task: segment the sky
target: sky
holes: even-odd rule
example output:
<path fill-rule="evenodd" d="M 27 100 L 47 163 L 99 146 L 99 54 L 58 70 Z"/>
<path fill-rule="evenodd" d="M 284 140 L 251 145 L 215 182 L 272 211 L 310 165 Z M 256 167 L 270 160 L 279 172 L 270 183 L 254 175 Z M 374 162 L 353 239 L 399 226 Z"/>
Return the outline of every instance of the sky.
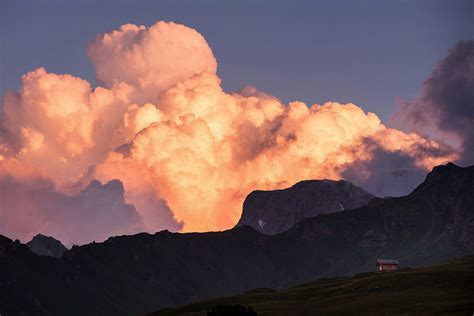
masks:
<path fill-rule="evenodd" d="M 196 29 L 204 35 L 219 63 L 218 71 L 225 91 L 236 91 L 248 85 L 252 85 L 277 97 L 286 102 L 298 100 L 311 104 L 329 101 L 352 102 L 361 106 L 367 111 L 375 112 L 387 123 L 399 100 L 412 100 L 419 92 L 422 83 L 436 64 L 457 41 L 472 38 L 473 1 L 452 0 L 448 1 L 258 1 L 109 1 L 6 1 L 0 3 L 1 55 L 0 94 L 7 89 L 19 89 L 21 75 L 40 66 L 51 72 L 73 74 L 94 83 L 95 72 L 85 53 L 86 46 L 99 33 L 106 32 L 126 23 L 149 26 L 158 20 L 173 21 Z"/>
<path fill-rule="evenodd" d="M 163 230 L 186 232 L 218 231 L 232 228 L 238 222 L 245 197 L 254 190 L 271 190 L 289 187 L 300 181 L 311 179 L 348 180 L 379 197 L 408 195 L 435 166 L 452 162 L 465 166 L 474 164 L 474 42 L 472 34 L 472 1 L 313 1 L 195 2 L 188 1 L 148 2 L 119 0 L 96 3 L 89 0 L 28 2 L 20 0 L 0 2 L 2 105 L 0 109 L 0 234 L 26 242 L 38 233 L 58 238 L 68 246 L 104 240 L 111 236 Z"/>

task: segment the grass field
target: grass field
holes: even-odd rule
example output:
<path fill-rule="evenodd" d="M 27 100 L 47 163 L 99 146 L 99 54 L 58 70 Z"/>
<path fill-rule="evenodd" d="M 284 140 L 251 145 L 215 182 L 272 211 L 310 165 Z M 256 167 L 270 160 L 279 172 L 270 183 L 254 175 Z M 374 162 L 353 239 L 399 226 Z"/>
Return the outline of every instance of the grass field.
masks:
<path fill-rule="evenodd" d="M 182 306 L 160 310 L 149 315 L 205 315 L 208 308 L 218 305 L 230 305 L 239 304 L 252 307 L 261 315 L 310 315 L 333 314 L 368 315 L 391 315 L 395 314 L 422 315 L 444 314 L 451 315 L 474 315 L 474 255 L 453 260 L 443 264 L 424 268 L 411 269 L 407 268 L 392 272 L 358 274 L 352 277 L 322 279 L 281 290 L 263 289 L 255 289 L 240 295 L 213 299 Z"/>

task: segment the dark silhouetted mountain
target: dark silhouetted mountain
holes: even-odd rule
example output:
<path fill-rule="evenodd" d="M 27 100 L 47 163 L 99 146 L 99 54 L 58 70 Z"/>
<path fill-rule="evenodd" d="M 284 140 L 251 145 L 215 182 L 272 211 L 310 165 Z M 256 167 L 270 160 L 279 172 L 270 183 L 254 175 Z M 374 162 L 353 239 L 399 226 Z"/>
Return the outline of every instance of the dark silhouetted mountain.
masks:
<path fill-rule="evenodd" d="M 345 276 L 367 271 L 375 271 L 375 258 L 397 258 L 403 267 L 426 265 L 474 253 L 474 167 L 461 168 L 449 163 L 448 165 L 436 167 L 409 196 L 384 199 L 374 199 L 367 205 L 360 208 L 303 219 L 289 230 L 275 235 L 262 234 L 247 226 L 236 227 L 230 231 L 202 233 L 172 233 L 165 231 L 151 235 L 144 233 L 131 236 L 113 237 L 102 243 L 95 243 L 73 248 L 58 259 L 34 254 L 25 245 L 0 237 L 0 314 L 8 315 L 137 315 L 167 307 L 209 298 L 241 293 L 256 288 L 270 288 L 277 289 L 323 277 Z"/>
<path fill-rule="evenodd" d="M 60 241 L 52 237 L 45 236 L 41 234 L 37 234 L 33 239 L 26 244 L 31 251 L 39 255 L 49 256 L 57 258 L 61 257 L 67 249 Z"/>
<path fill-rule="evenodd" d="M 317 180 L 309 180 L 300 182 L 288 189 L 268 191 L 254 191 L 249 194 L 244 202 L 242 215 L 237 226 L 249 226 L 258 231 L 268 234 L 276 234 L 289 229 L 304 218 L 313 217 L 322 214 L 338 212 L 344 210 L 357 208 L 366 205 L 374 196 L 366 192 L 362 189 L 347 181 Z"/>

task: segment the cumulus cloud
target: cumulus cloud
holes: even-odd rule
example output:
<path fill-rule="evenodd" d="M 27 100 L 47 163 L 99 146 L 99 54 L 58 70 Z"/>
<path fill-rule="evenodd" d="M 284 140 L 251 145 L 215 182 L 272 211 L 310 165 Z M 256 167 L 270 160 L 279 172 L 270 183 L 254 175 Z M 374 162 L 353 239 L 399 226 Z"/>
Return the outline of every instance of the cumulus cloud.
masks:
<path fill-rule="evenodd" d="M 48 179 L 48 197 L 58 205 L 55 215 L 65 221 L 68 215 L 80 224 L 94 220 L 93 216 L 78 218 L 79 214 L 107 212 L 121 215 L 116 219 L 110 214 L 109 228 L 91 225 L 102 234 L 130 233 L 138 228 L 149 231 L 164 229 L 191 231 L 221 230 L 232 227 L 239 219 L 243 199 L 251 190 L 282 188 L 304 179 L 338 179 L 347 175 L 363 183 L 374 177 L 373 169 L 381 155 L 404 157 L 410 167 L 427 171 L 435 165 L 457 158 L 456 154 L 437 142 L 420 135 L 387 128 L 374 113 L 366 113 L 358 105 L 330 102 L 308 106 L 301 102 L 283 103 L 275 97 L 249 86 L 233 94 L 224 92 L 216 72 L 217 64 L 204 38 L 195 30 L 173 23 L 159 22 L 150 27 L 125 25 L 114 31 L 99 35 L 88 49 L 88 54 L 96 68 L 99 81 L 103 86 L 92 89 L 88 82 L 70 75 L 52 74 L 41 68 L 24 75 L 22 90 L 6 94 L 0 127 L 0 158 L 31 166 Z M 137 215 L 102 205 L 95 196 L 107 195 L 110 182 L 115 190 L 123 193 L 122 207 L 133 205 Z M 3 196 L 11 205 L 13 196 L 20 200 L 18 208 L 36 194 L 34 190 L 19 189 L 12 197 Z M 69 210 L 70 199 L 90 199 L 92 204 L 80 204 L 89 211 Z M 45 209 L 34 210 L 39 222 L 51 218 Z M 75 242 L 84 242 L 79 233 L 72 233 L 66 237 Z M 59 236 L 53 230 L 64 231 L 53 225 L 48 234 Z M 25 175 L 21 183 L 27 188 L 29 183 Z M 124 192 L 118 190 L 118 181 L 123 184 Z M 15 231 L 22 227 L 9 225 Z M 104 206 L 99 211 L 94 203 Z M 39 182 L 31 175 L 33 184 Z M 357 164 L 365 168 L 351 168 Z M 125 217 L 131 222 L 125 226 Z M 98 191 L 97 195 L 86 193 Z"/>
<path fill-rule="evenodd" d="M 439 64 L 424 83 L 421 96 L 413 102 L 405 104 L 403 116 L 408 125 L 417 129 L 428 127 L 435 131 L 441 132 L 441 137 L 447 138 L 455 144 L 460 142 L 461 152 L 459 164 L 468 165 L 474 163 L 474 47 L 474 40 L 459 42 Z"/>
<path fill-rule="evenodd" d="M 370 150 L 367 139 L 378 146 L 379 150 L 390 153 L 401 153 L 414 158 L 414 167 L 426 169 L 452 158 L 452 153 L 434 149 L 441 146 L 421 136 L 386 128 L 374 113 L 366 113 L 355 104 L 340 104 L 334 102 L 308 107 L 304 103 L 296 102 L 285 105 L 275 98 L 260 92 L 228 94 L 221 89 L 219 80 L 215 74 L 203 73 L 182 81 L 161 94 L 157 101 L 161 119 L 151 123 L 133 138 L 128 156 L 113 153 L 95 167 L 94 177 L 106 181 L 117 176 L 117 166 L 127 166 L 127 170 L 145 168 L 148 182 L 169 205 L 176 219 L 184 223 L 184 230 L 191 231 L 215 230 L 232 227 L 239 218 L 243 199 L 253 189 L 271 189 L 287 186 L 303 179 L 326 178 L 339 179 L 343 171 L 355 161 L 370 162 L 376 151 Z M 132 188 L 145 182 L 140 177 L 128 185 L 125 179 L 125 186 Z M 426 150 L 427 145 L 434 150 Z"/>
<path fill-rule="evenodd" d="M 90 59 L 96 68 L 97 78 L 104 86 L 110 88 L 116 85 L 128 84 L 136 88 L 134 102 L 144 102 L 152 100 L 161 90 L 166 89 L 181 80 L 204 71 L 216 73 L 217 63 L 211 50 L 203 36 L 195 30 L 172 22 L 168 23 L 160 21 L 148 28 L 131 24 L 122 25 L 119 29 L 99 35 L 89 46 L 87 51 Z"/>
<path fill-rule="evenodd" d="M 0 147 L 0 155 L 9 156 L 15 156 L 22 161 L 29 162 L 42 168 L 57 181 L 65 182 L 79 179 L 87 167 L 97 161 L 115 145 L 119 145 L 121 140 L 116 144 L 110 143 L 110 134 L 124 110 L 127 99 L 118 93 L 100 87 L 92 91 L 89 82 L 70 75 L 59 75 L 46 72 L 44 68 L 39 68 L 22 76 L 22 89 L 17 92 L 9 91 L 4 98 L 3 111 L 1 118 L 1 122 L 4 132 L 0 137 L 4 147 Z"/>

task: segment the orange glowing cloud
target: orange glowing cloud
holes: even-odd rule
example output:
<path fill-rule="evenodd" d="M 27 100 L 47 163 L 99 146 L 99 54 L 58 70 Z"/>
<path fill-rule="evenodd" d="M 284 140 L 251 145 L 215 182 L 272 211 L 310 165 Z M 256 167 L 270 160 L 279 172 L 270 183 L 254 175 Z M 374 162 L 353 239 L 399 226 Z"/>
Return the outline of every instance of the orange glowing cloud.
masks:
<path fill-rule="evenodd" d="M 416 158 L 415 167 L 427 170 L 458 156 L 452 151 L 440 150 L 443 145 L 419 135 L 385 127 L 374 113 L 365 113 L 358 105 L 332 102 L 309 106 L 301 102 L 282 103 L 276 98 L 250 87 L 231 94 L 224 91 L 216 73 L 217 63 L 206 41 L 197 31 L 175 23 L 158 22 L 149 28 L 128 24 L 114 31 L 100 35 L 89 45 L 88 54 L 96 68 L 98 80 L 105 86 L 92 89 L 87 81 L 68 75 L 51 74 L 40 68 L 23 76 L 23 85 L 21 91 L 9 93 L 5 96 L 0 132 L 0 157 L 33 166 L 47 177 L 61 194 L 78 195 L 93 179 L 106 183 L 117 178 L 123 184 L 126 203 L 134 206 L 138 215 L 130 224 L 148 231 L 167 228 L 188 231 L 222 230 L 232 227 L 239 218 L 244 197 L 253 189 L 272 189 L 288 186 L 303 179 L 340 178 L 348 167 L 357 161 L 371 161 L 375 151 L 369 149 L 369 143 L 381 150 Z M 26 236 L 25 230 L 18 229 L 18 236 Z M 11 216 L 15 216 L 14 211 L 1 210 Z"/>
<path fill-rule="evenodd" d="M 129 85 L 134 87 L 133 102 L 144 102 L 152 100 L 159 92 L 184 79 L 196 74 L 206 71 L 216 73 L 217 63 L 204 37 L 194 29 L 172 22 L 168 23 L 160 21 L 148 28 L 131 24 L 123 25 L 117 30 L 99 35 L 89 46 L 87 51 L 89 57 L 96 68 L 97 78 L 106 88 L 123 85 Z"/>

